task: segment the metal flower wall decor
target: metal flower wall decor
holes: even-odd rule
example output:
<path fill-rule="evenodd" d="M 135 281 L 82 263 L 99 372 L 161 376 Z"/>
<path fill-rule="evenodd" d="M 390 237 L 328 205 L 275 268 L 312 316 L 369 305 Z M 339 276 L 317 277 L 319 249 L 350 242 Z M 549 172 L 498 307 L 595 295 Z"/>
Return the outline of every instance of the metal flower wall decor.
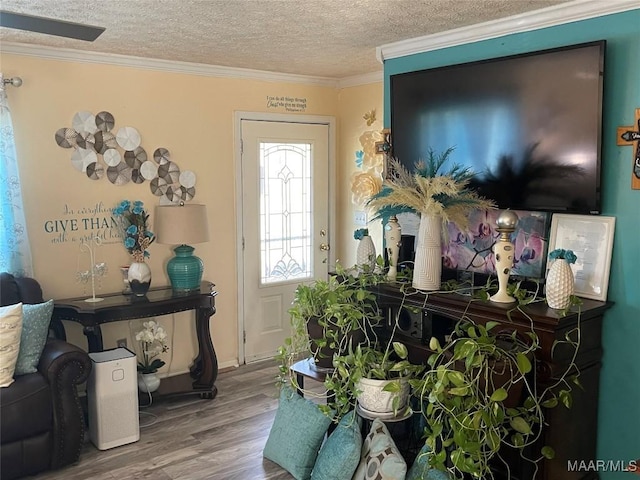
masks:
<path fill-rule="evenodd" d="M 352 203 L 364 207 L 367 201 L 375 194 L 379 192 L 382 186 L 385 156 L 376 150 L 376 144 L 384 140 L 384 135 L 381 131 L 375 130 L 367 130 L 360 135 L 359 140 L 361 149 L 355 152 L 355 161 L 358 171 L 354 172 L 351 179 Z M 373 125 L 376 121 L 376 115 L 375 110 L 371 110 L 364 114 L 362 118 L 366 121 L 367 127 Z"/>
<path fill-rule="evenodd" d="M 140 133 L 134 127 L 126 126 L 115 129 L 115 118 L 110 112 L 102 111 L 95 115 L 87 111 L 79 111 L 73 117 L 72 126 L 58 129 L 55 133 L 55 141 L 62 148 L 74 149 L 71 155 L 71 164 L 77 170 L 85 174 L 90 180 L 99 180 L 105 177 L 113 184 L 119 186 L 132 182 L 139 184 L 148 181 L 152 193 L 159 197 L 165 197 L 172 203 L 190 201 L 195 195 L 196 174 L 190 170 L 183 171 L 170 157 L 169 149 L 160 147 L 155 150 L 151 160 L 142 146 Z"/>

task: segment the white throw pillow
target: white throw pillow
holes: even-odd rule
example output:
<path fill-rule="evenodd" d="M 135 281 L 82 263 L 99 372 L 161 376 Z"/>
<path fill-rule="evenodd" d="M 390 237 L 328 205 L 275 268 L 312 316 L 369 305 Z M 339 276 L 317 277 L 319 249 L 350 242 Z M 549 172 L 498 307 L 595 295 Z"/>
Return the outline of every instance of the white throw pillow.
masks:
<path fill-rule="evenodd" d="M 15 367 L 19 352 L 22 324 L 22 303 L 13 305 L 0 307 L 0 387 L 7 387 L 13 383 L 13 378 Z"/>

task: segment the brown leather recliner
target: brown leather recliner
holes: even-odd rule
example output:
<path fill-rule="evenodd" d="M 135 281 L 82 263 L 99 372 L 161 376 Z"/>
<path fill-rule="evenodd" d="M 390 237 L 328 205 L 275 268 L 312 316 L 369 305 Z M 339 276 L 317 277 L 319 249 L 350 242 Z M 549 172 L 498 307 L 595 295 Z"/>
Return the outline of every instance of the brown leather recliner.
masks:
<path fill-rule="evenodd" d="M 35 474 L 44 470 L 60 468 L 74 462 L 79 458 L 84 436 L 84 417 L 76 387 L 86 381 L 91 369 L 91 362 L 87 353 L 81 349 L 64 341 L 51 338 L 46 343 L 38 365 L 38 372 L 14 377 L 15 381 L 8 387 L 0 388 L 0 479 L 9 480 Z M 34 304 L 43 302 L 41 287 L 36 280 L 29 278 L 18 278 L 6 273 L 0 273 L 0 306 L 20 303 Z"/>

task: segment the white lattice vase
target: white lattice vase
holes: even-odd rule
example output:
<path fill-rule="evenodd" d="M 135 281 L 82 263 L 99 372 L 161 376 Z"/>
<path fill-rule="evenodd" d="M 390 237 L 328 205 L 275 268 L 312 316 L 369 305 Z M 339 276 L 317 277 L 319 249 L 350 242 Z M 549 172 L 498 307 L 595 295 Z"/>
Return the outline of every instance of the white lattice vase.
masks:
<path fill-rule="evenodd" d="M 375 246 L 370 236 L 366 235 L 359 240 L 356 255 L 357 253 L 356 261 L 357 265 L 361 267 L 368 266 L 370 272 L 372 272 L 375 266 L 376 260 L 376 253 Z"/>
<path fill-rule="evenodd" d="M 412 284 L 414 288 L 421 290 L 436 290 L 440 289 L 442 266 L 441 237 L 442 219 L 437 216 L 421 214 L 421 217 L 416 249 L 415 250 L 415 260 Z"/>
<path fill-rule="evenodd" d="M 574 275 L 568 262 L 564 259 L 556 259 L 553 263 L 548 273 L 546 283 L 546 297 L 549 307 L 556 309 L 564 309 L 568 307 L 570 303 L 570 298 L 574 291 Z"/>

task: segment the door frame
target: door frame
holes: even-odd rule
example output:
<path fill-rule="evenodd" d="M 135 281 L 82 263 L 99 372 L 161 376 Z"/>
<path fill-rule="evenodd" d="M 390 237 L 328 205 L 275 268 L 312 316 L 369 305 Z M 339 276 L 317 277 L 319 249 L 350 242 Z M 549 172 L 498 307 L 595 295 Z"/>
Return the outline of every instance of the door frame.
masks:
<path fill-rule="evenodd" d="M 234 116 L 234 154 L 237 215 L 236 224 L 236 247 L 237 299 L 238 361 L 240 365 L 245 364 L 244 331 L 244 261 L 242 240 L 243 236 L 243 214 L 244 210 L 242 182 L 241 126 L 242 120 L 257 121 L 267 121 L 289 123 L 319 124 L 328 126 L 328 154 L 329 164 L 328 173 L 329 203 L 328 207 L 329 217 L 329 233 L 328 237 L 329 243 L 332 247 L 328 253 L 329 266 L 335 264 L 335 253 L 336 197 L 336 119 L 332 116 L 287 114 L 241 111 L 235 111 Z"/>

